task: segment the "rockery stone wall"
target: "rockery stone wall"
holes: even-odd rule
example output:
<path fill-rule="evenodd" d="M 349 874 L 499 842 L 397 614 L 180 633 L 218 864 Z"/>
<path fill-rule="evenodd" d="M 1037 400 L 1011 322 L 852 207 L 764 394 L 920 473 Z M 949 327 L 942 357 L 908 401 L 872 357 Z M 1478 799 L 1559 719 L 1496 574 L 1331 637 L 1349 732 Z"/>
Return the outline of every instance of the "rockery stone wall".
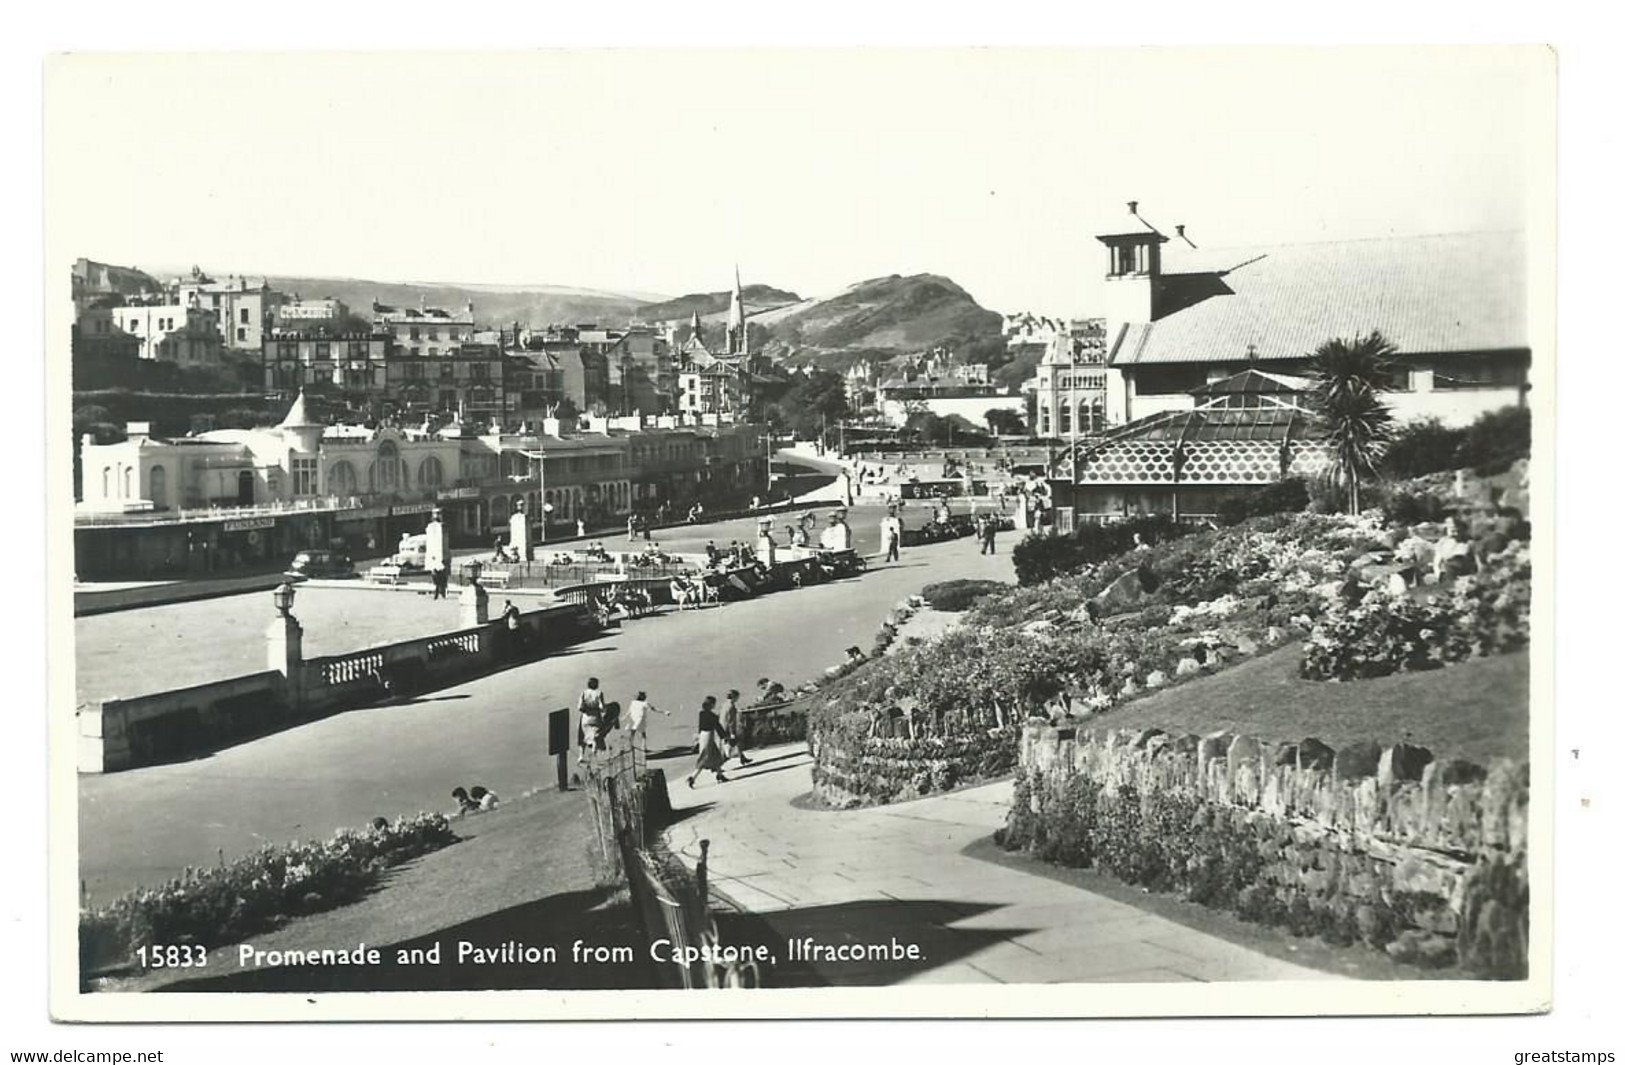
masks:
<path fill-rule="evenodd" d="M 1486 768 L 1460 761 L 1438 762 L 1425 747 L 1360 742 L 1335 751 L 1315 739 L 1280 745 L 1228 734 L 1171 736 L 1159 730 L 1091 732 L 1031 724 L 1023 731 L 1013 806 L 999 843 L 1059 864 L 1097 867 L 1131 883 L 1180 894 L 1201 903 L 1341 944 L 1362 942 L 1407 962 L 1429 967 L 1461 966 L 1465 975 L 1518 980 L 1526 974 L 1528 922 L 1528 767 L 1499 760 Z"/>

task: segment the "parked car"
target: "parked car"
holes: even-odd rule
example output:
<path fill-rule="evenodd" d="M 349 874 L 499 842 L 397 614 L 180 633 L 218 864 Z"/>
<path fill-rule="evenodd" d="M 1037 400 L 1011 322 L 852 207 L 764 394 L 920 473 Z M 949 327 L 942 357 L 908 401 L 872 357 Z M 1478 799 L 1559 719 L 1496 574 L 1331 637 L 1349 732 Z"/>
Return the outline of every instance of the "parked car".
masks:
<path fill-rule="evenodd" d="M 388 561 L 406 571 L 420 571 L 426 569 L 427 537 L 424 533 L 403 535 L 400 541 L 398 551 Z"/>
<path fill-rule="evenodd" d="M 293 578 L 347 579 L 358 576 L 353 564 L 348 556 L 338 552 L 318 550 L 307 550 L 297 553 L 284 575 Z"/>

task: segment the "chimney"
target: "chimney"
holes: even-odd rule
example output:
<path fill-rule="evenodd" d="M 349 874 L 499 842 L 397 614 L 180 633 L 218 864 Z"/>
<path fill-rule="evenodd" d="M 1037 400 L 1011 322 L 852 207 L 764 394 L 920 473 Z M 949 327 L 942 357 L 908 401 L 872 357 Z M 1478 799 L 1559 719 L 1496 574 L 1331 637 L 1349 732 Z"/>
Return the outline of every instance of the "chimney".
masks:
<path fill-rule="evenodd" d="M 135 442 L 143 441 L 150 437 L 151 433 L 150 421 L 132 421 L 126 423 L 125 434 L 128 441 Z"/>
<path fill-rule="evenodd" d="M 1131 215 L 1138 216 L 1138 200 L 1127 201 L 1128 210 Z"/>

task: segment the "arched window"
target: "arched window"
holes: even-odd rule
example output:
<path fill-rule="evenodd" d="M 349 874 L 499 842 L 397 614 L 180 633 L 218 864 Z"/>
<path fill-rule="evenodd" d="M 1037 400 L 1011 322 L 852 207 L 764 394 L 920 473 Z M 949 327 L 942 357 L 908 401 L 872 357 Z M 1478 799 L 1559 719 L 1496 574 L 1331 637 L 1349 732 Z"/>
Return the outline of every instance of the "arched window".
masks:
<path fill-rule="evenodd" d="M 1056 436 L 1063 436 L 1072 433 L 1072 410 L 1069 400 L 1063 398 L 1059 403 Z"/>
<path fill-rule="evenodd" d="M 149 497 L 156 508 L 167 508 L 167 473 L 165 467 L 155 465 L 149 473 Z"/>
<path fill-rule="evenodd" d="M 133 467 L 124 467 L 123 473 L 122 497 L 127 499 L 134 498 L 136 494 L 134 487 L 134 475 L 135 471 Z"/>
<path fill-rule="evenodd" d="M 385 440 L 378 445 L 375 462 L 372 467 L 372 489 L 377 492 L 393 492 L 402 487 L 403 464 L 399 458 L 398 450 L 393 441 Z"/>
<path fill-rule="evenodd" d="M 111 467 L 104 467 L 102 471 L 102 497 L 109 498 L 112 494 L 112 471 Z"/>
<path fill-rule="evenodd" d="M 432 455 L 425 458 L 419 466 L 417 480 L 419 486 L 425 488 L 438 488 L 443 482 L 443 471 L 442 466 L 438 458 Z"/>
<path fill-rule="evenodd" d="M 342 496 L 352 496 L 356 494 L 357 488 L 357 480 L 355 468 L 347 461 L 341 459 L 330 467 L 327 478 L 327 491 L 331 494 Z"/>

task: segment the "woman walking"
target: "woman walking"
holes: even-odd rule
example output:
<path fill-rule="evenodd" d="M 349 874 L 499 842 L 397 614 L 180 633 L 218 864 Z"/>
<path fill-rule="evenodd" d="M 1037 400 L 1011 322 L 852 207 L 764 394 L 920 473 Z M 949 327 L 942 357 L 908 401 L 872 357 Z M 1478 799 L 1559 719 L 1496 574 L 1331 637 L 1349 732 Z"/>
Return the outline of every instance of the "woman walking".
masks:
<path fill-rule="evenodd" d="M 698 754 L 693 772 L 687 778 L 688 787 L 693 788 L 700 771 L 711 771 L 719 784 L 726 781 L 722 768 L 727 756 L 724 744 L 731 741 L 731 737 L 715 714 L 716 700 L 714 696 L 707 695 L 702 702 L 697 724 L 697 738 Z"/>

